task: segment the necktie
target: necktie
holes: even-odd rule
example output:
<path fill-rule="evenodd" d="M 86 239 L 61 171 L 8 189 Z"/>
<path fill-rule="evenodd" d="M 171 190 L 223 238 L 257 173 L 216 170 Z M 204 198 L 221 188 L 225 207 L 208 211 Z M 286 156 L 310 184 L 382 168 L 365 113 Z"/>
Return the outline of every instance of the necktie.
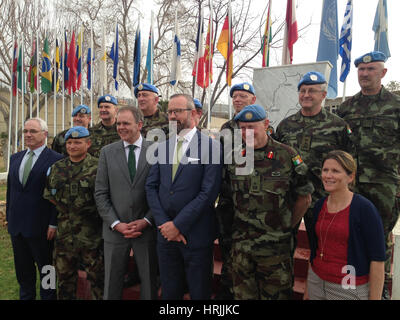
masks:
<path fill-rule="evenodd" d="M 29 151 L 29 156 L 25 164 L 24 170 L 23 173 L 22 181 L 22 185 L 25 186 L 26 183 L 29 176 L 30 172 L 32 168 L 32 165 L 34 153 L 33 151 Z"/>
<path fill-rule="evenodd" d="M 173 181 L 177 170 L 179 166 L 180 161 L 182 157 L 182 152 L 183 138 L 178 138 L 176 149 L 174 156 L 173 162 L 172 173 L 172 179 Z"/>
<path fill-rule="evenodd" d="M 128 165 L 131 181 L 132 183 L 134 178 L 136 171 L 136 161 L 134 149 L 138 146 L 135 145 L 129 145 Z"/>

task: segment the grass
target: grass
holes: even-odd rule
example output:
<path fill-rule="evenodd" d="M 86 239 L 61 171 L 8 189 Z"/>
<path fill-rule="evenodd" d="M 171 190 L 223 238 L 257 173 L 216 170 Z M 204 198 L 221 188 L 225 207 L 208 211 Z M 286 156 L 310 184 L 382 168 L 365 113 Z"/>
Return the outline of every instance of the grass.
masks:
<path fill-rule="evenodd" d="M 11 244 L 11 240 L 6 228 L 1 225 L 0 228 L 0 300 L 15 300 L 19 299 L 19 288 L 16 277 L 15 273 L 13 257 L 13 252 Z"/>

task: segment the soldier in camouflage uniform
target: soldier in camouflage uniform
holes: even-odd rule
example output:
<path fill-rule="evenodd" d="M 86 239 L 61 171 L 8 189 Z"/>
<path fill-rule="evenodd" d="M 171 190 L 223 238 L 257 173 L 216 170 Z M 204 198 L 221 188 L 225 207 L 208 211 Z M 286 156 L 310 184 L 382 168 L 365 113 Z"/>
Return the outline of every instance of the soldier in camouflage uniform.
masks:
<path fill-rule="evenodd" d="M 232 267 L 233 289 L 235 299 L 267 299 L 271 300 L 291 298 L 293 266 L 291 256 L 292 246 L 292 229 L 301 219 L 311 202 L 312 185 L 307 178 L 307 167 L 295 149 L 274 140 L 266 134 L 266 130 L 269 123 L 264 108 L 258 105 L 251 105 L 245 107 L 235 118 L 241 128 L 243 140 L 247 143 L 247 147 L 254 149 L 254 168 L 249 175 L 239 175 L 237 169 L 244 166 L 236 163 L 235 156 L 231 165 L 225 165 L 225 180 L 230 187 L 231 201 L 233 205 L 232 247 L 231 251 Z M 250 129 L 254 130 L 254 141 L 247 141 L 246 133 Z"/>
<path fill-rule="evenodd" d="M 80 126 L 88 128 L 91 120 L 91 111 L 89 107 L 85 105 L 79 105 L 75 107 L 72 113 L 73 122 L 73 126 Z M 51 149 L 63 155 L 68 156 L 65 145 L 65 141 L 64 137 L 66 133 L 69 129 L 66 129 L 57 134 L 54 138 L 52 144 Z"/>
<path fill-rule="evenodd" d="M 91 128 L 90 127 L 91 145 L 88 152 L 93 156 L 97 158 L 99 157 L 101 148 L 104 146 L 120 140 L 116 127 L 117 99 L 110 95 L 104 95 L 99 98 L 97 103 L 98 105 L 101 122 Z"/>
<path fill-rule="evenodd" d="M 388 92 L 381 84 L 381 80 L 385 75 L 387 70 L 384 65 L 387 58 L 383 53 L 376 51 L 366 54 L 355 60 L 355 64 L 358 69 L 358 80 L 362 91 L 345 101 L 338 109 L 338 115 L 348 122 L 352 131 L 352 136 L 356 149 L 357 170 L 356 185 L 356 191 L 373 202 L 379 211 L 382 218 L 386 240 L 387 258 L 385 265 L 385 283 L 384 298 L 388 298 L 387 284 L 391 281 L 390 266 L 393 245 L 391 232 L 396 223 L 399 214 L 400 198 L 397 194 L 399 189 L 400 135 L 400 97 Z"/>
<path fill-rule="evenodd" d="M 303 160 L 308 165 L 308 178 L 313 183 L 315 190 L 312 196 L 312 203 L 304 217 L 305 227 L 310 238 L 312 220 L 312 209 L 316 201 L 327 195 L 324 189 L 321 179 L 321 174 L 322 162 L 329 151 L 341 149 L 354 155 L 354 149 L 352 145 L 350 137 L 351 131 L 344 120 L 323 108 L 322 104 L 327 94 L 327 85 L 325 77 L 321 73 L 312 71 L 305 74 L 300 81 L 298 85 L 299 97 L 299 102 L 302 108 L 295 114 L 283 119 L 277 128 L 274 138 L 282 143 L 286 144 L 294 148 L 300 153 Z"/>
<path fill-rule="evenodd" d="M 158 89 L 154 86 L 150 84 L 141 83 L 134 88 L 134 94 L 137 99 L 139 108 L 142 112 L 144 116 L 144 121 L 143 125 L 142 132 L 143 137 L 148 138 L 147 134 L 151 130 L 155 129 L 160 130 L 164 133 L 165 137 L 167 137 L 169 132 L 169 123 L 167 114 L 161 111 L 160 107 L 158 106 L 159 98 L 159 94 Z M 156 138 L 155 141 L 159 141 Z"/>
<path fill-rule="evenodd" d="M 87 278 L 91 285 L 92 299 L 102 299 L 104 287 L 104 271 L 102 229 L 102 220 L 97 211 L 94 196 L 95 182 L 98 159 L 91 156 L 87 151 L 90 145 L 89 132 L 86 128 L 77 126 L 68 130 L 65 136 L 67 152 L 69 156 L 55 163 L 49 170 L 43 197 L 55 204 L 58 212 L 58 225 L 57 236 L 55 241 L 54 258 L 58 284 L 58 299 L 65 300 L 76 299 L 78 271 L 83 265 L 87 274 Z"/>

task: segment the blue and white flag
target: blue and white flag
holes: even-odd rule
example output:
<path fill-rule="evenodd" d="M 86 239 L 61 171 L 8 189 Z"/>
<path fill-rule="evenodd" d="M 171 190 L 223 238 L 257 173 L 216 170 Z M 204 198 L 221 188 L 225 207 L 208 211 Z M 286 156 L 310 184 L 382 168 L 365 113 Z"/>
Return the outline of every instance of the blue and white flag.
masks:
<path fill-rule="evenodd" d="M 337 0 L 324 0 L 323 4 L 323 8 L 321 20 L 320 33 L 319 43 L 317 57 L 317 61 L 328 61 L 333 65 L 330 75 L 328 86 L 328 91 L 327 98 L 335 98 L 337 95 L 337 63 L 339 47 L 338 42 L 338 25 L 337 4 Z"/>
<path fill-rule="evenodd" d="M 375 33 L 375 43 L 374 50 L 383 52 L 388 58 L 391 56 L 388 43 L 388 19 L 387 0 L 379 0 L 372 29 Z"/>
<path fill-rule="evenodd" d="M 178 26 L 177 17 L 177 11 L 175 14 L 175 31 L 173 49 L 171 65 L 171 70 L 170 81 L 171 85 L 175 86 L 181 78 L 181 45 Z"/>
<path fill-rule="evenodd" d="M 339 53 L 342 58 L 341 70 L 340 77 L 340 82 L 345 82 L 346 79 L 350 71 L 351 63 L 352 34 L 353 9 L 353 5 L 352 0 L 348 0 L 344 17 L 343 24 L 341 30 L 339 41 Z"/>
<path fill-rule="evenodd" d="M 140 71 L 141 51 L 141 38 L 140 23 L 140 19 L 138 23 L 138 28 L 136 31 L 135 41 L 134 48 L 134 59 L 133 82 L 133 87 L 134 87 L 140 83 Z"/>
<path fill-rule="evenodd" d="M 153 19 L 153 11 L 151 14 L 151 23 L 149 35 L 147 51 L 146 65 L 147 77 L 147 83 L 154 85 L 153 70 L 154 49 L 154 40 Z"/>
<path fill-rule="evenodd" d="M 119 71 L 118 68 L 119 56 L 118 31 L 118 23 L 116 26 L 115 41 L 112 45 L 112 46 L 109 57 L 113 60 L 113 77 L 115 81 L 115 88 L 117 92 L 118 90 Z"/>

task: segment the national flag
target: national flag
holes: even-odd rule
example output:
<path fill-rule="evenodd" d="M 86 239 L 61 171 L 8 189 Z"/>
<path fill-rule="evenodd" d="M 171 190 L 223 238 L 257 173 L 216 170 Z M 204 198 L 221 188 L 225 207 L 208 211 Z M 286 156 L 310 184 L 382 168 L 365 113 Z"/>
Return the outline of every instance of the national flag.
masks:
<path fill-rule="evenodd" d="M 292 64 L 293 58 L 293 48 L 294 44 L 298 39 L 298 30 L 296 16 L 295 0 L 287 0 L 287 6 L 285 24 L 285 29 L 283 45 L 282 60 L 282 65 Z"/>
<path fill-rule="evenodd" d="M 316 61 L 329 61 L 332 65 L 332 69 L 330 74 L 330 78 L 328 84 L 328 91 L 327 98 L 335 98 L 337 95 L 337 63 L 339 46 L 338 35 L 338 28 L 337 5 L 337 0 L 323 0 L 323 7 L 321 19 L 320 34 L 318 50 L 317 57 Z"/>
<path fill-rule="evenodd" d="M 271 28 L 271 10 L 272 0 L 269 0 L 268 10 L 267 15 L 264 34 L 262 42 L 262 67 L 268 67 L 269 65 L 269 55 L 270 43 L 272 39 Z"/>
<path fill-rule="evenodd" d="M 171 63 L 171 67 L 170 84 L 174 86 L 178 83 L 181 78 L 181 45 L 179 31 L 178 25 L 177 12 L 175 14 L 175 30 L 173 48 L 172 58 Z"/>
<path fill-rule="evenodd" d="M 119 57 L 118 30 L 118 24 L 116 24 L 115 40 L 114 43 L 113 42 L 109 57 L 113 60 L 113 76 L 115 83 L 115 88 L 118 92 L 118 81 L 119 71 L 118 69 Z"/>
<path fill-rule="evenodd" d="M 32 51 L 29 68 L 28 79 L 30 91 L 32 94 L 35 90 L 36 89 L 37 91 L 37 55 L 36 44 L 36 40 L 33 41 Z"/>
<path fill-rule="evenodd" d="M 92 48 L 88 48 L 87 57 L 86 64 L 87 62 L 87 86 L 88 90 L 91 90 L 92 72 L 92 61 L 94 61 L 95 60 L 94 53 L 92 58 Z"/>
<path fill-rule="evenodd" d="M 192 76 L 196 77 L 196 82 L 200 87 L 204 88 L 204 46 L 203 42 L 204 36 L 204 29 L 203 10 L 201 9 L 199 13 L 198 26 L 197 36 L 196 39 L 196 49 L 195 56 L 194 65 L 192 73 Z"/>
<path fill-rule="evenodd" d="M 351 63 L 352 34 L 353 9 L 353 5 L 352 0 L 348 0 L 345 12 L 343 23 L 341 30 L 339 41 L 339 53 L 342 58 L 341 70 L 340 77 L 340 81 L 343 82 L 345 81 L 350 71 Z"/>
<path fill-rule="evenodd" d="M 13 56 L 13 60 L 12 75 L 12 92 L 13 96 L 16 96 L 17 92 L 17 74 L 18 58 L 17 53 L 18 49 L 18 45 L 16 40 L 14 44 Z"/>
<path fill-rule="evenodd" d="M 77 60 L 76 56 L 75 37 L 75 33 L 73 32 L 71 41 L 69 49 L 67 62 L 67 66 L 69 69 L 69 80 L 68 82 L 69 94 L 74 93 L 76 90 L 77 70 Z"/>
<path fill-rule="evenodd" d="M 152 17 L 151 24 L 149 34 L 148 44 L 147 51 L 146 63 L 147 79 L 147 83 L 152 84 L 154 83 L 153 74 L 153 69 L 154 49 L 154 39 L 153 20 L 153 15 Z"/>
<path fill-rule="evenodd" d="M 17 65 L 17 87 L 22 90 L 22 84 L 25 79 L 24 74 L 24 68 L 22 56 L 22 50 L 23 44 L 21 44 L 19 48 L 19 51 Z M 24 90 L 24 94 L 25 92 L 27 90 Z"/>
<path fill-rule="evenodd" d="M 76 86 L 77 90 L 79 90 L 81 85 L 82 79 L 81 72 L 82 74 L 82 31 L 80 31 L 78 35 L 78 39 L 76 49 L 76 53 L 77 65 L 76 70 L 77 68 L 77 82 Z"/>
<path fill-rule="evenodd" d="M 133 60 L 134 64 L 133 75 L 133 87 L 134 87 L 140 83 L 140 71 L 141 51 L 141 38 L 140 23 L 138 23 L 138 27 L 136 31 L 134 49 L 134 56 Z"/>
<path fill-rule="evenodd" d="M 233 38 L 231 18 L 231 8 L 229 7 L 222 29 L 222 30 L 217 43 L 217 48 L 224 57 L 226 61 L 226 79 L 228 86 L 231 86 L 231 83 L 233 71 Z"/>
<path fill-rule="evenodd" d="M 52 82 L 53 80 L 52 87 L 53 92 L 54 90 L 54 81 L 55 79 L 56 87 L 56 92 L 60 91 L 59 90 L 60 82 L 59 76 L 60 62 L 60 53 L 58 39 L 56 39 L 56 44 L 55 53 L 55 57 L 54 55 L 55 62 L 52 74 Z M 55 72 L 55 76 L 54 74 Z"/>
<path fill-rule="evenodd" d="M 65 90 L 69 90 L 70 85 L 69 84 L 69 70 L 67 65 L 68 57 L 68 48 L 67 35 L 65 31 L 65 38 L 64 42 L 65 44 L 63 61 L 62 68 L 64 80 L 64 88 Z"/>
<path fill-rule="evenodd" d="M 372 30 L 375 32 L 375 41 L 374 50 L 383 52 L 386 56 L 388 58 L 391 56 L 388 43 L 388 19 L 387 0 L 379 0 L 377 7 L 374 21 Z"/>
<path fill-rule="evenodd" d="M 52 88 L 52 82 L 51 65 L 51 61 L 49 53 L 48 41 L 46 36 L 44 43 L 42 58 L 41 79 L 41 86 L 42 92 L 46 93 L 51 92 Z"/>
<path fill-rule="evenodd" d="M 212 84 L 213 78 L 212 80 L 213 74 L 212 64 L 213 58 L 213 43 L 214 32 L 213 27 L 213 22 L 210 15 L 210 17 L 208 26 L 208 30 L 206 38 L 206 43 L 204 55 L 205 71 L 205 87 L 208 87 L 211 82 Z"/>

